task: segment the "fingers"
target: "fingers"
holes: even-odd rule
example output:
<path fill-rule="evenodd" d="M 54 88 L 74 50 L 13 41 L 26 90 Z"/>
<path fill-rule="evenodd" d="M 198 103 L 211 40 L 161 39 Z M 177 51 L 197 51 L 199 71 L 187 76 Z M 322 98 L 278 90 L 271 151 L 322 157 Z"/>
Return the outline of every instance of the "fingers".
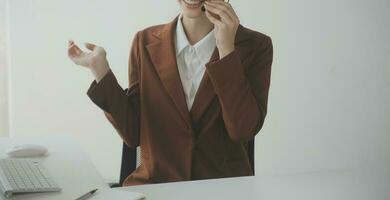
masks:
<path fill-rule="evenodd" d="M 69 42 L 68 40 L 68 55 L 69 57 L 75 64 L 86 67 L 90 67 L 92 63 L 99 62 L 102 58 L 105 59 L 106 54 L 105 50 L 101 47 L 91 43 L 85 43 L 85 47 L 92 51 L 84 51 L 79 48 L 74 41 L 70 40 Z"/>
<path fill-rule="evenodd" d="M 219 5 L 226 7 L 227 10 L 231 12 L 227 12 L 230 14 L 231 14 L 232 19 L 233 18 L 237 18 L 238 20 L 238 17 L 235 12 L 232 6 L 229 2 L 214 0 L 210 0 L 212 1 L 208 1 L 209 3 Z"/>
<path fill-rule="evenodd" d="M 80 55 L 84 53 L 80 48 L 79 48 L 73 40 L 69 40 L 68 43 L 68 55 L 71 57 L 82 56 Z M 97 46 L 95 44 L 89 43 L 85 43 L 85 47 L 90 50 L 93 51 Z"/>
<path fill-rule="evenodd" d="M 95 49 L 96 45 L 91 43 L 85 43 L 86 48 L 92 51 Z"/>
<path fill-rule="evenodd" d="M 223 18 L 228 21 L 233 21 L 235 17 L 236 17 L 232 8 L 229 4 L 223 1 L 208 1 L 207 0 L 206 5 L 208 5 L 209 9 L 210 9 L 214 10 L 212 11 L 219 15 Z"/>
<path fill-rule="evenodd" d="M 208 8 L 205 13 L 206 13 L 206 17 L 210 20 L 210 22 L 217 26 L 222 26 L 223 24 L 220 20 L 213 16 L 208 10 Z"/>
<path fill-rule="evenodd" d="M 75 42 L 71 40 L 69 41 L 68 42 L 68 55 L 71 57 L 79 56 L 83 51 L 74 43 Z"/>
<path fill-rule="evenodd" d="M 230 4 L 223 1 L 217 1 L 213 0 L 215 1 L 206 1 L 205 3 L 206 9 L 220 16 L 222 21 L 228 24 L 232 25 L 240 22 L 236 14 Z"/>
<path fill-rule="evenodd" d="M 233 23 L 233 19 L 229 16 L 225 10 L 220 9 L 208 4 L 206 4 L 206 9 L 209 13 L 210 12 L 214 13 L 220 17 L 221 21 L 228 24 L 232 24 Z M 217 18 L 216 16 L 215 18 Z"/>

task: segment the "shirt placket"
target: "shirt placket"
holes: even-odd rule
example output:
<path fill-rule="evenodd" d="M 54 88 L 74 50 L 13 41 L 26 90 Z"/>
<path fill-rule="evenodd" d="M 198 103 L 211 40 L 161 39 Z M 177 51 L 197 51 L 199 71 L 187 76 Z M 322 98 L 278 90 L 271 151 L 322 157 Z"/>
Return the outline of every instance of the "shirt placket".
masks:
<path fill-rule="evenodd" d="M 185 54 L 186 72 L 187 91 L 187 95 L 186 99 L 187 101 L 188 109 L 190 109 L 192 105 L 193 98 L 195 94 L 195 89 L 193 81 L 194 79 L 195 73 L 194 59 L 195 61 L 195 52 L 193 48 L 194 47 L 188 46 L 188 50 Z"/>

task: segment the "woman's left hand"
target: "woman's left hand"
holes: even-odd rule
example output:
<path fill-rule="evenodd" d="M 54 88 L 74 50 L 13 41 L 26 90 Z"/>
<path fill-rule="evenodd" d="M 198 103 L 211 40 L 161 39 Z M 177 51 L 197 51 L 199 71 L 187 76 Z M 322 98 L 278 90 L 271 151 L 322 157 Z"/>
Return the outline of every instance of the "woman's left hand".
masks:
<path fill-rule="evenodd" d="M 234 51 L 234 43 L 237 30 L 240 23 L 239 19 L 235 12 L 230 4 L 221 0 L 206 0 L 204 4 L 206 9 L 206 15 L 210 21 L 210 22 L 214 24 L 215 31 L 216 43 L 219 53 L 220 59 Z M 219 20 L 218 18 L 219 15 Z"/>

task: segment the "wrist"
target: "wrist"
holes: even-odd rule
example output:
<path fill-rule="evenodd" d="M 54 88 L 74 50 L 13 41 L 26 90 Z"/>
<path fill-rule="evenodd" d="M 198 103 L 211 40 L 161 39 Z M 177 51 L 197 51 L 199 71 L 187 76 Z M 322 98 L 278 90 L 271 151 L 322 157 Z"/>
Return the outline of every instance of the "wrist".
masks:
<path fill-rule="evenodd" d="M 219 55 L 220 59 L 221 59 L 227 55 L 234 51 L 235 47 L 234 49 L 234 45 L 232 46 L 230 46 L 218 48 L 219 50 Z"/>
<path fill-rule="evenodd" d="M 97 82 L 98 82 L 103 79 L 104 76 L 109 72 L 110 68 L 107 61 L 105 61 L 101 63 L 94 66 L 95 67 L 90 67 L 90 69 L 96 81 Z"/>

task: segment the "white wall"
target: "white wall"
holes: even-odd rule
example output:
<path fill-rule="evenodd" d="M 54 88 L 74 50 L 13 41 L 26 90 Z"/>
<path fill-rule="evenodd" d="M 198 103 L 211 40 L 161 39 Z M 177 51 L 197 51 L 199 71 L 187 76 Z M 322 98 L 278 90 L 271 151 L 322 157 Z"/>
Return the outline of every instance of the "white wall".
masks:
<path fill-rule="evenodd" d="M 364 1 L 360 0 L 330 0 L 326 1 L 312 0 L 278 0 L 268 1 L 242 0 L 232 2 L 243 25 L 270 35 L 274 44 L 274 61 L 272 73 L 268 115 L 265 125 L 256 140 L 256 173 L 278 173 L 351 168 L 380 167 L 390 167 L 390 138 L 389 134 L 390 106 L 385 103 L 390 101 L 389 87 L 390 83 L 390 48 L 389 44 L 390 26 L 390 13 L 384 10 L 390 6 L 387 0 Z M 127 62 L 130 43 L 136 31 L 151 25 L 168 22 L 175 17 L 179 9 L 176 0 L 166 1 L 147 0 L 143 1 L 91 1 L 9 0 L 10 5 L 11 97 L 11 133 L 16 135 L 45 134 L 60 132 L 71 134 L 79 139 L 99 169 L 107 179 L 117 179 L 119 172 L 121 141 L 100 110 L 88 98 L 85 93 L 93 77 L 88 71 L 72 64 L 66 56 L 67 39 L 73 39 L 77 42 L 89 41 L 98 43 L 107 49 L 110 63 L 122 86 L 127 86 Z"/>
<path fill-rule="evenodd" d="M 7 59 L 6 32 L 6 1 L 4 0 L 0 0 L 0 137 L 3 136 L 8 136 L 9 132 L 8 115 L 8 103 L 7 86 L 8 88 L 7 79 L 7 63 L 8 59 Z"/>
<path fill-rule="evenodd" d="M 151 0 L 137 2 L 138 6 L 132 5 L 133 1 L 117 1 L 113 3 L 101 0 L 70 0 L 64 1 L 38 0 L 9 0 L 10 8 L 10 31 L 11 89 L 10 93 L 11 99 L 11 135 L 47 134 L 60 132 L 70 134 L 78 139 L 106 179 L 111 180 L 117 180 L 119 176 L 120 160 L 122 143 L 116 132 L 105 118 L 101 110 L 91 102 L 85 93 L 93 79 L 89 71 L 73 64 L 67 57 L 67 39 L 73 39 L 79 43 L 90 41 L 104 46 L 108 52 L 108 56 L 111 66 L 122 86 L 127 87 L 127 67 L 130 44 L 136 31 L 149 25 L 166 22 L 177 13 L 179 9 L 174 1 L 167 3 Z M 143 17 L 145 12 L 143 8 L 151 8 L 150 17 Z M 164 13 L 153 8 L 155 6 L 161 7 Z"/>
<path fill-rule="evenodd" d="M 272 83 L 269 102 L 269 113 L 265 126 L 257 140 L 257 169 L 260 173 L 316 170 L 325 169 L 353 168 L 358 169 L 377 168 L 390 169 L 390 63 L 390 14 L 386 9 L 390 7 L 390 1 L 386 0 L 367 1 L 363 0 L 298 0 L 294 1 L 282 0 L 272 0 L 255 5 L 254 0 L 243 14 L 258 9 L 258 17 L 243 15 L 248 23 L 270 33 L 275 45 L 275 60 L 272 75 Z"/>

